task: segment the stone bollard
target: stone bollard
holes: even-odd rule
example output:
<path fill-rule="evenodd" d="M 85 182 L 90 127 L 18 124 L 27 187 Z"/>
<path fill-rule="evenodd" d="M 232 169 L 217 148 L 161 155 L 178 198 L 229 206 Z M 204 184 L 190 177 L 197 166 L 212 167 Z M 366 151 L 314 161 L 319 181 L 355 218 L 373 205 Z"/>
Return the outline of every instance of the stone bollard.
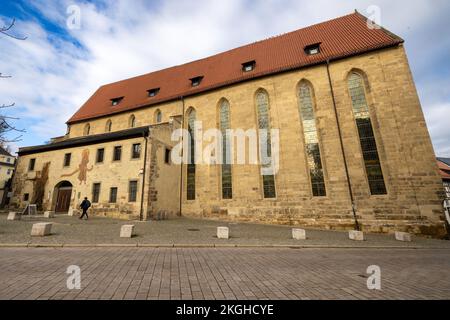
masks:
<path fill-rule="evenodd" d="M 40 237 L 49 236 L 51 233 L 52 223 L 36 223 L 38 224 L 33 224 L 31 232 L 31 236 L 36 236 Z"/>
<path fill-rule="evenodd" d="M 9 212 L 7 219 L 9 221 L 16 221 L 21 220 L 21 214 L 16 212 Z"/>
<path fill-rule="evenodd" d="M 399 241 L 407 242 L 411 242 L 412 240 L 411 234 L 403 232 L 395 232 L 395 239 Z"/>
<path fill-rule="evenodd" d="M 45 212 L 44 213 L 44 218 L 50 219 L 55 217 L 55 212 L 51 211 L 47 211 Z"/>
<path fill-rule="evenodd" d="M 306 231 L 303 229 L 292 229 L 292 235 L 293 239 L 298 240 L 306 240 Z"/>
<path fill-rule="evenodd" d="M 217 238 L 220 239 L 229 239 L 229 228 L 227 227 L 218 227 L 217 230 Z"/>
<path fill-rule="evenodd" d="M 364 241 L 364 233 L 361 231 L 351 230 L 353 231 L 349 231 L 349 238 L 350 240 L 359 241 Z"/>
<path fill-rule="evenodd" d="M 134 232 L 135 226 L 133 225 L 123 225 L 121 228 L 120 237 L 123 238 L 131 238 L 136 235 L 135 234 Z"/>

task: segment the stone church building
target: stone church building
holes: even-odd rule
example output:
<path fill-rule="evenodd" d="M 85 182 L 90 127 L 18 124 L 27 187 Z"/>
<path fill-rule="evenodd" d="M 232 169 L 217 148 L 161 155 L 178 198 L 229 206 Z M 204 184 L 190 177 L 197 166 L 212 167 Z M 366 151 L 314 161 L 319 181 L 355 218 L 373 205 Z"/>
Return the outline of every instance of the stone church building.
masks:
<path fill-rule="evenodd" d="M 385 232 L 395 230 L 437 235 L 444 233 L 442 202 L 443 188 L 435 160 L 435 156 L 401 37 L 367 21 L 365 17 L 356 12 L 349 15 L 228 51 L 207 58 L 102 86 L 67 122 L 67 134 L 41 146 L 21 148 L 15 176 L 12 203 L 21 209 L 28 203 L 37 204 L 41 209 L 63 212 L 76 208 L 86 195 L 93 202 L 93 214 L 124 218 L 148 220 L 163 214 L 304 226 L 331 229 L 352 229 L 357 225 L 366 231 Z M 203 130 L 214 128 L 226 133 L 227 129 L 257 130 L 278 129 L 278 170 L 262 174 L 261 163 L 232 164 L 174 163 L 171 153 L 179 141 L 172 141 L 171 134 L 180 127 L 194 134 L 200 121 Z M 189 137 L 184 152 L 192 155 L 198 150 L 197 140 Z"/>

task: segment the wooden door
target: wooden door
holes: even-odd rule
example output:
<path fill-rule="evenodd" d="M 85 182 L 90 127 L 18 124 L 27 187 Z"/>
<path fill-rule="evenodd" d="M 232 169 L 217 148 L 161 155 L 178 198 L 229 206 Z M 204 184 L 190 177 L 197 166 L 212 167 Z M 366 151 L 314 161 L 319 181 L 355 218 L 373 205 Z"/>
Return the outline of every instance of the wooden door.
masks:
<path fill-rule="evenodd" d="M 59 189 L 58 194 L 58 196 L 55 211 L 58 212 L 68 212 L 70 206 L 70 202 L 72 193 L 72 189 L 71 188 L 69 189 Z"/>

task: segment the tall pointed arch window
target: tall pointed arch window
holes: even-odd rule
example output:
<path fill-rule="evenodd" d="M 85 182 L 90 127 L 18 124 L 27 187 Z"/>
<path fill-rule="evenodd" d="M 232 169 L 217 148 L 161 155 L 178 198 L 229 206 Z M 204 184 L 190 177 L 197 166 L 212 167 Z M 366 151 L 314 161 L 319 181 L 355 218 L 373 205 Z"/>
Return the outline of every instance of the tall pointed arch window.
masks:
<path fill-rule="evenodd" d="M 85 125 L 84 130 L 83 132 L 84 136 L 88 136 L 90 133 L 91 128 L 89 123 Z"/>
<path fill-rule="evenodd" d="M 270 128 L 270 119 L 269 110 L 270 110 L 268 93 L 262 90 L 257 92 L 256 97 L 257 113 L 259 133 L 259 139 L 260 159 L 262 171 L 263 189 L 264 198 L 276 198 L 275 179 L 272 167 L 272 152 Z"/>
<path fill-rule="evenodd" d="M 136 127 L 136 118 L 133 114 L 132 116 L 131 114 L 129 122 L 129 127 L 132 128 Z"/>
<path fill-rule="evenodd" d="M 195 186 L 196 180 L 196 176 L 195 153 L 195 132 L 196 110 L 192 109 L 188 111 L 187 123 L 188 127 L 189 136 L 188 147 L 188 154 L 187 177 L 187 200 L 195 200 L 196 196 L 195 195 L 196 190 Z"/>
<path fill-rule="evenodd" d="M 162 112 L 158 109 L 155 113 L 155 122 L 157 123 L 161 123 L 162 121 Z"/>
<path fill-rule="evenodd" d="M 232 170 L 231 147 L 231 142 L 228 135 L 227 130 L 231 129 L 230 122 L 230 106 L 227 100 L 223 99 L 220 104 L 219 109 L 219 126 L 221 131 L 222 137 L 222 158 L 221 173 L 221 177 L 222 199 L 232 199 Z"/>
<path fill-rule="evenodd" d="M 326 196 L 326 191 L 320 150 L 319 143 L 319 137 L 316 125 L 316 121 L 314 111 L 312 88 L 307 82 L 302 82 L 299 87 L 299 112 L 302 123 L 304 135 L 307 158 L 307 164 L 309 169 L 313 196 L 317 197 L 320 196 Z"/>
<path fill-rule="evenodd" d="M 352 100 L 353 112 L 357 127 L 368 180 L 370 191 L 372 195 L 382 195 L 387 194 L 387 191 L 381 166 L 372 124 L 367 102 L 363 77 L 358 73 L 352 72 L 348 79 L 349 92 Z"/>
<path fill-rule="evenodd" d="M 110 120 L 108 120 L 105 127 L 105 131 L 107 132 L 111 132 L 112 130 L 112 121 Z"/>

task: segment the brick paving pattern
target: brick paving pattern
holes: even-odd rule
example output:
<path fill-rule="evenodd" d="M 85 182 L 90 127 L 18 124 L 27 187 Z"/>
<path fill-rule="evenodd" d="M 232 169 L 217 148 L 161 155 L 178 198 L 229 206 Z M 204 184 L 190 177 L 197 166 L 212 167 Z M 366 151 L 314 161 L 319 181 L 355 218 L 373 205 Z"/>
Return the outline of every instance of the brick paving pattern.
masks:
<path fill-rule="evenodd" d="M 5 248 L 0 250 L 0 299 L 173 299 L 224 299 L 229 300 L 270 299 L 450 299 L 450 251 L 446 249 L 424 249 L 420 250 L 402 249 L 392 250 L 380 249 L 304 249 L 198 248 L 50 248 Z M 381 266 L 382 291 L 369 291 L 366 285 L 367 277 L 366 270 L 369 265 Z M 67 275 L 66 270 L 69 265 L 78 265 L 81 269 L 81 290 L 68 290 L 66 286 Z"/>

